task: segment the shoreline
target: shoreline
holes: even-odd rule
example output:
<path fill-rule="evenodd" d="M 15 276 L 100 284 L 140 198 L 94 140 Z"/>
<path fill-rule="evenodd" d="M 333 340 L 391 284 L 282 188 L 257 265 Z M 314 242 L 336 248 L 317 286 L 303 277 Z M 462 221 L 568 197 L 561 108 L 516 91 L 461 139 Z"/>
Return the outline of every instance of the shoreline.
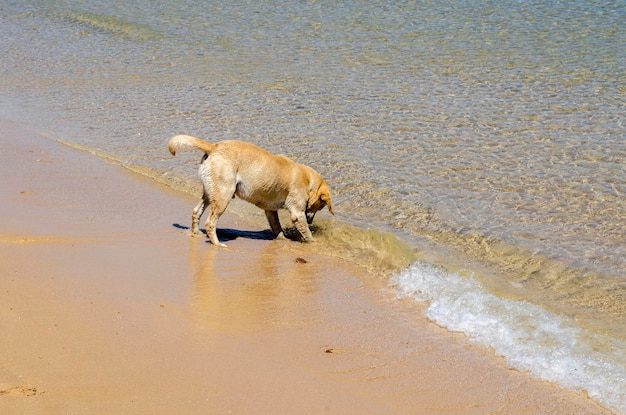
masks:
<path fill-rule="evenodd" d="M 203 238 L 191 238 L 187 229 L 195 199 L 84 152 L 62 145 L 22 125 L 0 119 L 0 136 L 6 150 L 0 156 L 2 202 L 0 236 L 0 327 L 4 341 L 0 343 L 0 412 L 5 413 L 267 413 L 477 414 L 486 413 L 517 414 L 611 414 L 588 398 L 508 368 L 493 352 L 469 344 L 462 335 L 446 331 L 417 314 L 419 306 L 386 297 L 379 288 L 370 286 L 366 271 L 346 261 L 316 254 L 315 244 L 268 240 L 264 229 L 256 229 L 226 212 L 218 225 L 229 249 L 215 248 Z"/>

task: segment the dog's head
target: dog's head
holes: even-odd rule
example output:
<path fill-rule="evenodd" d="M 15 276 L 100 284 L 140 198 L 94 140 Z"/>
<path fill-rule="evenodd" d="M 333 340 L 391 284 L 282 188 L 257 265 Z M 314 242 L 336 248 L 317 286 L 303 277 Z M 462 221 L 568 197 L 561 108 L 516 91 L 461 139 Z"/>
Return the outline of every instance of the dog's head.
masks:
<path fill-rule="evenodd" d="M 330 188 L 326 182 L 322 181 L 321 185 L 315 190 L 310 193 L 307 207 L 306 212 L 307 221 L 309 225 L 313 222 L 314 217 L 317 212 L 327 206 L 328 206 L 329 212 L 334 215 L 331 202 L 330 192 Z"/>

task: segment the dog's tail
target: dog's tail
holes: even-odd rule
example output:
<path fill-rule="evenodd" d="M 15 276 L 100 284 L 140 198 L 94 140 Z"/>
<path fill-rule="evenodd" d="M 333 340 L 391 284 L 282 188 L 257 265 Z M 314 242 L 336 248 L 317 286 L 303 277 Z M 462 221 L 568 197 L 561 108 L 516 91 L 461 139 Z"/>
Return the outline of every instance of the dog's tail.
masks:
<path fill-rule="evenodd" d="M 198 138 L 193 137 L 185 135 L 178 135 L 171 138 L 168 143 L 168 148 L 171 154 L 175 155 L 177 151 L 182 149 L 195 148 L 207 154 L 209 154 L 216 149 L 216 145 L 204 141 Z"/>

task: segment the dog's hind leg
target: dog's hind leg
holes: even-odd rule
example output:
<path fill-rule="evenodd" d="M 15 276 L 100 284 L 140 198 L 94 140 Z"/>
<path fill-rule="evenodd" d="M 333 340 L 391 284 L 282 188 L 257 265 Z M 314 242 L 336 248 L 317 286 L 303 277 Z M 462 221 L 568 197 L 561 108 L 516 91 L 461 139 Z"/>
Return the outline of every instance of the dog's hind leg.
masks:
<path fill-rule="evenodd" d="M 265 213 L 271 228 L 274 238 L 284 238 L 283 231 L 279 219 L 277 211 L 272 211 L 266 210 Z"/>
<path fill-rule="evenodd" d="M 192 211 L 192 222 L 191 231 L 193 235 L 199 234 L 199 221 L 201 217 L 204 212 L 205 208 L 208 203 L 208 200 L 204 194 L 201 200 Z"/>
<path fill-rule="evenodd" d="M 210 197 L 209 214 L 205 224 L 207 235 L 214 246 L 226 247 L 226 245 L 219 242 L 216 231 L 217 227 L 217 223 L 220 217 L 225 211 L 235 192 L 234 185 L 232 189 L 222 189 Z"/>
<path fill-rule="evenodd" d="M 225 209 L 220 211 L 216 210 L 216 207 L 212 204 L 209 209 L 209 215 L 205 224 L 207 235 L 213 245 L 222 247 L 226 247 L 226 245 L 220 242 L 217 236 L 216 229 L 217 223 L 221 215 Z"/>

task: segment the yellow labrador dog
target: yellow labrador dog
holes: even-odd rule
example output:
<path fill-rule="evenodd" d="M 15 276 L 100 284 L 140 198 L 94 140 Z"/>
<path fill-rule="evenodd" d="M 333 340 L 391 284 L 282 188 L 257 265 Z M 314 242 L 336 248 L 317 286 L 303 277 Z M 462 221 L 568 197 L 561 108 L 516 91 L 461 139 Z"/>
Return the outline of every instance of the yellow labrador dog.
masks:
<path fill-rule="evenodd" d="M 284 208 L 290 212 L 292 221 L 304 240 L 309 242 L 313 239 L 308 224 L 312 223 L 315 213 L 326 206 L 333 215 L 329 186 L 315 170 L 305 165 L 297 163 L 282 155 L 274 155 L 254 145 L 245 142 L 229 140 L 212 144 L 191 136 L 177 135 L 169 140 L 168 147 L 173 156 L 180 149 L 194 148 L 206 153 L 199 168 L 199 174 L 204 188 L 202 199 L 192 211 L 192 234 L 199 234 L 198 223 L 205 209 L 209 206 L 209 215 L 205 224 L 208 237 L 214 245 L 225 247 L 217 238 L 216 229 L 217 221 L 227 207 L 231 199 L 236 196 L 251 203 L 264 210 L 274 237 L 284 237 L 277 211 Z"/>

